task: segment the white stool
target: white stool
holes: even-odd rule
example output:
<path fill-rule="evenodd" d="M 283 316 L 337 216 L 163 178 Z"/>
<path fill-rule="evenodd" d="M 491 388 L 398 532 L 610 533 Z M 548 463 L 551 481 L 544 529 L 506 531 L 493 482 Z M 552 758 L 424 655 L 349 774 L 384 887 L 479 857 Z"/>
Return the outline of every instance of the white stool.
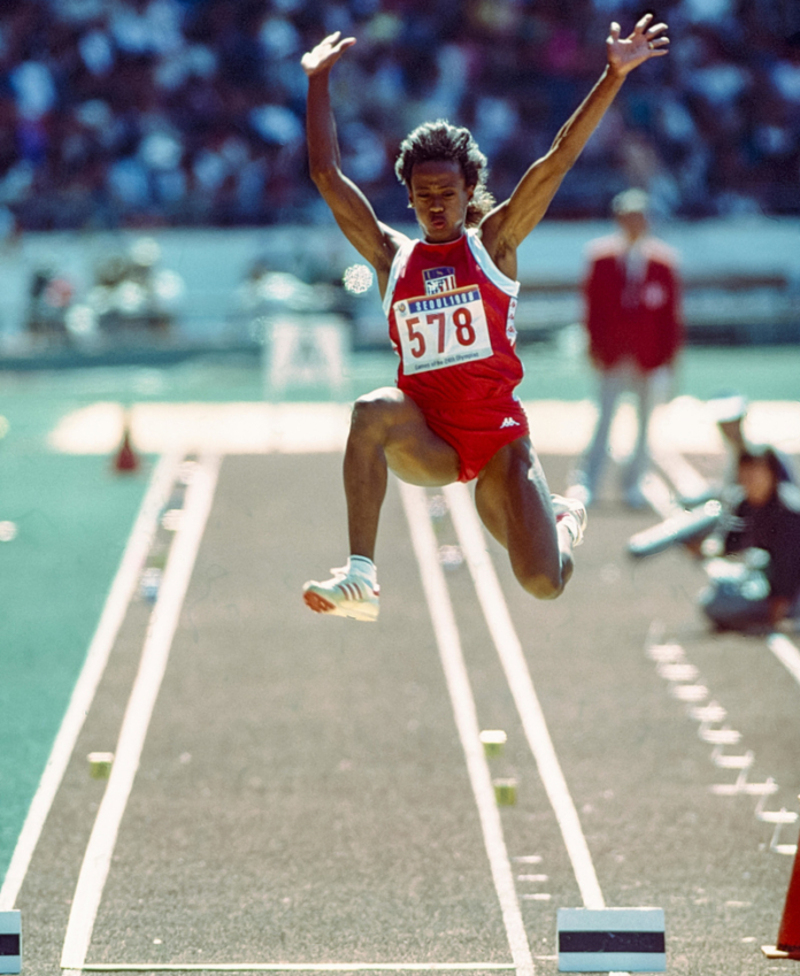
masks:
<path fill-rule="evenodd" d="M 267 323 L 262 361 L 265 399 L 271 399 L 293 388 L 314 386 L 322 386 L 337 394 L 343 389 L 345 379 L 345 344 L 346 322 L 341 316 L 327 314 L 318 316 L 280 316 Z"/>

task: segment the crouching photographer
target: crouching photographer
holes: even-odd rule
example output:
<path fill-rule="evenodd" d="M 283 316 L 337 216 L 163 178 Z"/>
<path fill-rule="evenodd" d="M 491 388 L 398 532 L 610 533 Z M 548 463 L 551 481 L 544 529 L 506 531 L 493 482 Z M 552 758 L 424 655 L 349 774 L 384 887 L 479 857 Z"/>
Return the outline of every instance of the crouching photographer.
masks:
<path fill-rule="evenodd" d="M 781 628 L 791 629 L 800 623 L 800 489 L 782 479 L 781 461 L 772 448 L 749 447 L 739 454 L 729 516 L 720 520 L 721 529 L 703 544 L 703 555 L 714 555 L 705 565 L 710 581 L 699 597 L 700 608 L 717 629 L 762 632 Z"/>

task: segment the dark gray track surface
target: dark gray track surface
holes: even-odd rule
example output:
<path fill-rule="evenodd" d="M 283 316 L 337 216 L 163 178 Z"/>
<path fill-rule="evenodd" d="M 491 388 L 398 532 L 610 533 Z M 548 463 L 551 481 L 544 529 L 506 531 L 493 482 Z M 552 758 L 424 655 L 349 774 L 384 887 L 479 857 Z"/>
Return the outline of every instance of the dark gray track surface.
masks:
<path fill-rule="evenodd" d="M 345 559 L 344 507 L 338 456 L 227 457 L 112 863 L 87 962 L 143 963 L 510 962 L 511 958 L 437 649 L 396 484 L 390 485 L 378 542 L 382 613 L 377 625 L 317 617 L 300 600 L 301 583 Z M 712 795 L 711 784 L 732 782 L 736 773 L 716 768 L 693 720 L 644 650 L 652 621 L 664 624 L 664 640 L 678 640 L 743 740 L 729 751 L 754 750 L 753 781 L 774 777 L 782 788 L 767 807 L 797 809 L 800 689 L 759 639 L 708 635 L 693 605 L 702 573 L 681 551 L 633 564 L 623 553 L 626 539 L 654 519 L 607 504 L 593 511 L 573 580 L 561 600 L 538 603 L 517 587 L 500 548 L 489 545 L 608 906 L 662 906 L 666 913 L 669 973 L 729 976 L 791 970 L 796 963 L 769 963 L 759 945 L 775 941 L 793 860 L 769 851 L 772 827 L 754 818 L 755 797 Z M 581 906 L 577 883 L 479 607 L 467 568 L 447 571 L 481 728 L 504 728 L 509 740 L 505 755 L 490 762 L 493 775 L 519 778 L 519 802 L 501 812 L 510 857 L 541 856 L 535 867 L 515 861 L 515 874 L 547 874 L 547 881 L 517 881 L 519 895 L 551 894 L 550 900 L 520 901 L 537 973 L 555 974 L 556 909 Z M 90 778 L 85 756 L 91 750 L 113 750 L 138 663 L 150 607 L 136 602 L 130 610 L 17 902 L 24 916 L 24 974 L 57 974 L 71 898 L 104 783 Z M 564 488 L 567 458 L 544 458 L 550 484 Z M 441 544 L 458 541 L 447 519 L 436 525 Z M 796 841 L 795 826 L 781 840 Z"/>

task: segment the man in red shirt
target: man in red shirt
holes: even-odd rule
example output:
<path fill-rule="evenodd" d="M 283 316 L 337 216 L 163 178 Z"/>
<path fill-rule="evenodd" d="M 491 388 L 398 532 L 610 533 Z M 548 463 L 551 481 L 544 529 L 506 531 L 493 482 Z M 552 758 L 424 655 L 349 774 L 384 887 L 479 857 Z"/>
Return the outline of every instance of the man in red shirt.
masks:
<path fill-rule="evenodd" d="M 658 396 L 659 382 L 666 380 L 683 339 L 681 292 L 675 252 L 649 233 L 646 192 L 633 188 L 615 197 L 611 207 L 620 232 L 590 243 L 588 269 L 584 279 L 585 323 L 589 339 L 589 355 L 599 377 L 599 415 L 593 438 L 582 462 L 582 470 L 569 494 L 590 505 L 596 495 L 607 457 L 609 433 L 620 395 L 629 389 L 637 400 L 638 428 L 636 444 L 624 477 L 624 499 L 634 508 L 645 505 L 639 485 L 649 463 L 648 429 L 651 410 Z"/>
<path fill-rule="evenodd" d="M 513 392 L 522 374 L 514 349 L 513 315 L 516 302 L 517 247 L 543 217 L 554 194 L 630 72 L 644 61 L 667 54 L 666 26 L 646 14 L 626 39 L 615 22 L 606 41 L 607 64 L 598 82 L 558 133 L 549 152 L 529 167 L 509 199 L 496 207 L 485 186 L 486 160 L 467 130 L 443 121 L 421 125 L 403 143 L 396 168 L 425 239 L 415 242 L 379 221 L 365 195 L 343 174 L 328 84 L 330 69 L 355 40 L 332 34 L 301 59 L 308 78 L 307 129 L 311 176 L 347 239 L 374 268 L 389 320 L 391 337 L 402 358 L 396 386 L 375 391 L 356 400 L 344 459 L 344 478 L 351 554 L 346 565 L 327 581 L 305 583 L 304 600 L 312 611 L 368 621 L 377 619 L 379 598 L 374 552 L 389 468 L 403 481 L 430 487 L 476 478 L 475 503 L 485 526 L 508 551 L 512 568 L 521 585 L 535 597 L 547 599 L 560 595 L 573 570 L 572 548 L 582 540 L 586 512 L 579 502 L 552 496 L 528 434 L 527 420 Z"/>

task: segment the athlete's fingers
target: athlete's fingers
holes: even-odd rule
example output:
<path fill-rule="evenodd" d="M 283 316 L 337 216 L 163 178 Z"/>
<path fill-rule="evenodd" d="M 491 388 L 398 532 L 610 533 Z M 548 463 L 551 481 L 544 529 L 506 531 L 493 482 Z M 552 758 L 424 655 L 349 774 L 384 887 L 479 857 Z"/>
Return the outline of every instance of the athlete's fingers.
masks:
<path fill-rule="evenodd" d="M 301 57 L 301 65 L 308 75 L 316 72 L 316 71 L 334 63 L 345 50 L 356 43 L 356 37 L 350 37 L 337 40 L 342 32 L 337 31 L 324 39 L 311 51 Z"/>
<path fill-rule="evenodd" d="M 653 13 L 647 13 L 636 23 L 634 32 L 643 32 L 647 26 L 653 19 Z"/>
<path fill-rule="evenodd" d="M 610 30 L 609 39 L 615 41 L 619 39 L 621 32 L 621 28 L 618 22 L 612 22 L 610 26 Z"/>

